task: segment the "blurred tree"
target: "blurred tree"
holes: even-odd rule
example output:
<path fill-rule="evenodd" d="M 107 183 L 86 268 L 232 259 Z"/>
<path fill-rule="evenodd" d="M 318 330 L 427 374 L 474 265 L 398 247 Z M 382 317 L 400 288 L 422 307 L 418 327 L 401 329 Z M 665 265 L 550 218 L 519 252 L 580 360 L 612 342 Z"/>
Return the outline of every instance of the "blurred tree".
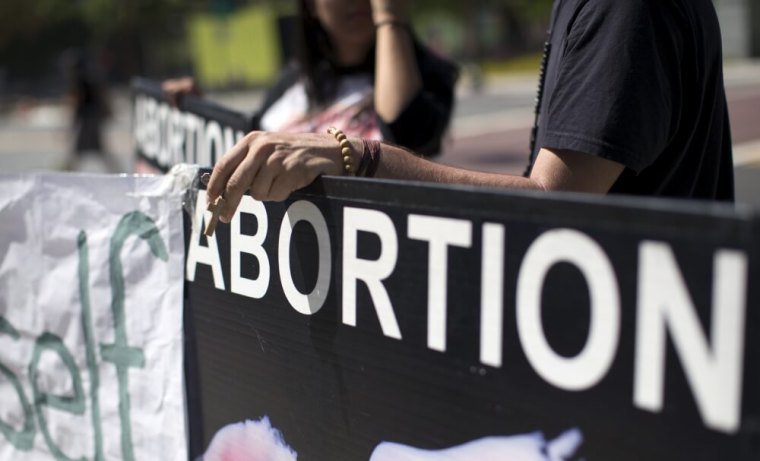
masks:
<path fill-rule="evenodd" d="M 40 83 L 42 76 L 56 72 L 57 61 L 64 50 L 75 47 L 88 49 L 102 61 L 111 81 L 127 81 L 132 75 L 141 74 L 157 77 L 192 71 L 191 52 L 186 39 L 185 20 L 194 13 L 230 14 L 241 7 L 257 3 L 265 3 L 279 11 L 292 11 L 297 0 L 10 0 L 2 0 L 0 4 L 0 75 L 7 79 L 35 83 L 37 88 L 50 88 L 50 80 Z M 486 57 L 506 57 L 537 48 L 535 42 L 536 30 L 541 31 L 549 16 L 553 0 L 411 0 L 413 16 L 423 18 L 431 12 L 450 19 L 440 24 L 435 24 L 437 28 L 454 28 L 453 35 L 460 38 L 455 57 L 468 61 L 478 61 Z M 494 50 L 494 42 L 500 46 Z"/>
<path fill-rule="evenodd" d="M 78 18 L 75 3 L 52 0 L 39 0 L 35 1 L 10 1 L 0 2 L 0 72 L 4 93 L 15 92 L 25 92 L 30 89 L 35 89 L 37 93 L 49 94 L 63 91 L 63 80 L 50 77 L 58 73 L 57 58 L 63 49 L 77 45 L 87 40 L 87 33 L 83 22 Z"/>
<path fill-rule="evenodd" d="M 486 44 L 486 34 L 493 32 L 483 25 L 485 20 L 494 23 L 503 46 L 499 49 L 506 50 L 511 56 L 531 51 L 537 51 L 534 37 L 536 28 L 541 36 L 550 16 L 553 0 L 471 0 L 464 2 L 460 0 L 414 0 L 412 4 L 415 17 L 424 17 L 428 12 L 445 10 L 460 21 L 463 27 L 465 46 L 461 58 L 468 61 L 472 60 L 477 61 L 489 54 Z"/>
<path fill-rule="evenodd" d="M 0 48 L 7 47 L 13 40 L 33 38 L 52 23 L 57 22 L 64 22 L 76 17 L 76 4 L 72 2 L 63 2 L 55 0 L 36 0 L 34 1 L 10 1 L 0 2 Z"/>
<path fill-rule="evenodd" d="M 160 52 L 173 40 L 180 40 L 184 32 L 184 15 L 210 2 L 184 2 L 180 0 L 132 0 L 128 1 L 110 0 L 78 0 L 80 13 L 92 32 L 91 46 L 106 51 L 104 59 L 112 80 L 125 80 L 134 75 L 140 74 L 165 73 L 167 67 L 172 68 L 174 53 Z"/>
<path fill-rule="evenodd" d="M 124 78 L 145 71 L 151 64 L 148 51 L 162 46 L 165 37 L 182 34 L 183 14 L 196 8 L 206 8 L 212 0 L 197 0 L 192 3 L 175 0 L 73 0 L 69 1 L 51 0 L 33 0 L 29 1 L 0 1 L 0 68 L 12 79 L 23 80 L 40 85 L 40 75 L 56 72 L 57 62 L 64 51 L 70 48 L 90 49 L 98 58 L 118 55 L 118 60 L 111 58 L 105 65 L 114 64 L 121 67 L 119 74 Z"/>

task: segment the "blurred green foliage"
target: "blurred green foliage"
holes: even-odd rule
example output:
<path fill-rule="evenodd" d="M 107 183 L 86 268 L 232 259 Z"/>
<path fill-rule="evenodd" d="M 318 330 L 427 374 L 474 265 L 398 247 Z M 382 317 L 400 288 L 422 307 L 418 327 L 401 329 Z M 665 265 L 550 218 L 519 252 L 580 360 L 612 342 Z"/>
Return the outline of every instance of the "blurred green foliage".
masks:
<path fill-rule="evenodd" d="M 10 1 L 0 2 L 0 48 L 4 48 L 15 41 L 22 40 L 32 40 L 46 29 L 56 27 L 61 24 L 79 23 L 85 26 L 95 37 L 106 38 L 110 35 L 125 29 L 140 27 L 146 30 L 163 23 L 168 19 L 185 11 L 188 3 L 181 0 L 71 0 L 67 1 L 55 0 L 34 0 L 32 1 Z"/>
<path fill-rule="evenodd" d="M 152 75 L 192 71 L 192 57 L 187 45 L 186 23 L 193 14 L 226 15 L 251 4 L 264 3 L 284 15 L 293 14 L 297 0 L 2 0 L 0 4 L 0 80 L 33 80 L 39 75 L 60 72 L 60 57 L 65 50 L 74 48 L 92 50 L 100 57 L 105 56 L 113 71 L 109 78 L 116 80 L 140 73 Z M 457 59 L 472 61 L 537 51 L 536 44 L 549 17 L 552 0 L 409 0 L 415 22 L 423 38 L 444 36 L 441 43 L 448 53 Z"/>

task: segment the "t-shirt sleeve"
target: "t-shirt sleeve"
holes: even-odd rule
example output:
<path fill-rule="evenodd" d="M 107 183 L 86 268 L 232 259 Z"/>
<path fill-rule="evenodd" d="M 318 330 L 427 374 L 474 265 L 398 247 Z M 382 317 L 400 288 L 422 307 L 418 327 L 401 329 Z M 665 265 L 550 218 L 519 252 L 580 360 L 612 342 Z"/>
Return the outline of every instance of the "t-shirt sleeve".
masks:
<path fill-rule="evenodd" d="M 584 3 L 571 25 L 563 48 L 551 53 L 562 53 L 555 86 L 544 114 L 546 118 L 542 147 L 573 150 L 594 155 L 620 163 L 637 173 L 652 163 L 667 145 L 672 128 L 676 66 L 673 39 L 663 16 L 656 11 L 658 1 L 638 0 L 591 0 Z"/>

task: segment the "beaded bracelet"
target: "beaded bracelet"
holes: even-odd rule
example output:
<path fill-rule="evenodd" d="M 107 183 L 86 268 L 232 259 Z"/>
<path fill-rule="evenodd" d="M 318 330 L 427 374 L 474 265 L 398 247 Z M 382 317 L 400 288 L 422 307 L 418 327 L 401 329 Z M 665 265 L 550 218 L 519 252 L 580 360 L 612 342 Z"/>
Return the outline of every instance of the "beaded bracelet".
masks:
<path fill-rule="evenodd" d="M 328 133 L 333 135 L 339 143 L 341 150 L 341 154 L 344 166 L 344 172 L 350 176 L 355 176 L 352 157 L 353 152 L 353 148 L 343 131 L 335 127 L 331 127 L 327 129 Z"/>

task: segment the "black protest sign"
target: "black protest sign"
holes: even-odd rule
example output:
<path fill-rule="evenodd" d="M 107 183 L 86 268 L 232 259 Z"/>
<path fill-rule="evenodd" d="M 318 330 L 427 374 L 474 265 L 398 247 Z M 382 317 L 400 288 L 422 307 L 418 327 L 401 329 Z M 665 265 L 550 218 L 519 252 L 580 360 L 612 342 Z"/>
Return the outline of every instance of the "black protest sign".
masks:
<path fill-rule="evenodd" d="M 231 224 L 220 224 L 212 238 L 201 235 L 206 193 L 201 189 L 188 238 L 187 278 L 197 379 L 189 383 L 199 391 L 203 446 L 209 460 L 245 452 L 247 442 L 274 433 L 272 440 L 247 449 L 278 451 L 286 459 L 313 460 L 673 460 L 758 459 L 760 430 L 758 324 L 758 221 L 751 211 L 715 205 L 566 195 L 506 193 L 492 190 L 325 177 L 283 203 L 260 203 L 247 196 Z"/>
<path fill-rule="evenodd" d="M 135 79 L 132 83 L 133 94 L 133 131 L 135 143 L 136 164 L 135 168 L 137 172 L 166 172 L 173 166 L 180 163 L 197 164 L 203 166 L 211 166 L 229 149 L 250 130 L 251 121 L 250 116 L 221 106 L 191 95 L 183 97 L 176 107 L 171 105 L 166 98 L 159 83 L 144 79 Z"/>

